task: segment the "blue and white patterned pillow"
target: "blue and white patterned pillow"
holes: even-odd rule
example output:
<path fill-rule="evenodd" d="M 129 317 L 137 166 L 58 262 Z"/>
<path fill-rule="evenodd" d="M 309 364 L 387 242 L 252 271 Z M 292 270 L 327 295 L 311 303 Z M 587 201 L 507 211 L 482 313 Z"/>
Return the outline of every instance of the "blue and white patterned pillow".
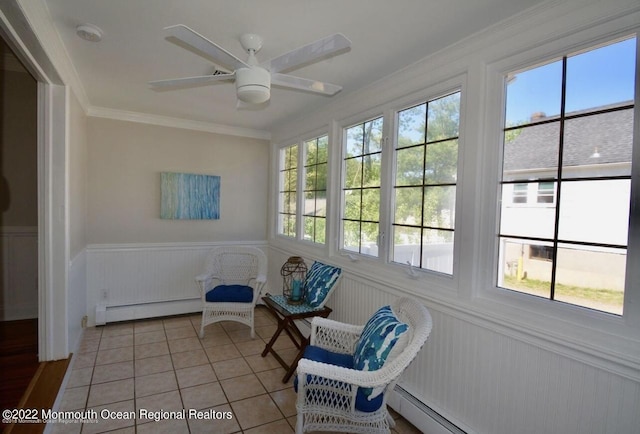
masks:
<path fill-rule="evenodd" d="M 390 306 L 383 306 L 366 322 L 361 335 L 356 345 L 354 355 L 354 369 L 369 371 L 374 371 L 382 368 L 389 355 L 403 334 L 408 330 L 409 326 L 397 319 Z M 380 391 L 374 394 L 373 388 L 363 389 L 364 394 L 367 395 L 369 400 L 373 399 Z"/>
<path fill-rule="evenodd" d="M 342 269 L 315 261 L 312 265 L 306 276 L 305 282 L 306 298 L 306 302 L 313 307 L 317 307 L 321 305 L 339 277 Z"/>

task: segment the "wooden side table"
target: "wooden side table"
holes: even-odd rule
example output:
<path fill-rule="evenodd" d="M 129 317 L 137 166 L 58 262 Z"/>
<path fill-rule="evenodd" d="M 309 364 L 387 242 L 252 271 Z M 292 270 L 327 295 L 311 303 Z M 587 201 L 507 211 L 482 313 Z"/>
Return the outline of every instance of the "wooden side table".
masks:
<path fill-rule="evenodd" d="M 266 345 L 262 353 L 263 358 L 270 352 L 283 367 L 287 371 L 282 381 L 285 383 L 291 378 L 297 367 L 297 363 L 302 357 L 304 350 L 309 343 L 309 339 L 304 336 L 294 322 L 296 320 L 318 316 L 327 318 L 332 311 L 330 307 L 315 308 L 306 304 L 294 305 L 289 305 L 284 297 L 285 296 L 268 294 L 262 298 L 268 310 L 276 319 L 278 323 L 278 327 L 271 339 Z M 283 331 L 289 336 L 299 351 L 295 359 L 290 366 L 284 361 L 280 355 L 274 350 L 273 345 Z"/>

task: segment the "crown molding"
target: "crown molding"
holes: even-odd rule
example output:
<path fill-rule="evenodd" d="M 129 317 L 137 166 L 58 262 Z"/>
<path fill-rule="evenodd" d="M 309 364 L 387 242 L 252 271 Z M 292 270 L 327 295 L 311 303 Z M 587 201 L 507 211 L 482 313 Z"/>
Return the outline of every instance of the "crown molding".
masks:
<path fill-rule="evenodd" d="M 43 0 L 14 0 L 19 4 L 29 23 L 64 83 L 72 89 L 84 111 L 89 116 L 164 126 L 229 135 L 260 139 L 270 140 L 271 136 L 269 131 L 235 127 L 200 121 L 196 121 L 137 112 L 92 106 L 87 95 L 84 87 L 67 51 L 54 26 L 48 8 Z"/>
<path fill-rule="evenodd" d="M 87 111 L 87 116 L 154 125 L 214 133 L 219 134 L 266 140 L 271 140 L 271 135 L 269 131 L 237 127 L 201 121 L 190 120 L 138 112 L 91 106 Z"/>

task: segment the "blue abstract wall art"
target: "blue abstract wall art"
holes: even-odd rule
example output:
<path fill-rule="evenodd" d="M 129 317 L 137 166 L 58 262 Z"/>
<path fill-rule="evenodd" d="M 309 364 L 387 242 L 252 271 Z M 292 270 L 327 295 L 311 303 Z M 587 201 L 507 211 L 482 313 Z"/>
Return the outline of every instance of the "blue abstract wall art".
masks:
<path fill-rule="evenodd" d="M 161 219 L 191 219 L 195 220 L 206 219 L 220 219 L 220 177 L 209 175 L 161 172 Z"/>

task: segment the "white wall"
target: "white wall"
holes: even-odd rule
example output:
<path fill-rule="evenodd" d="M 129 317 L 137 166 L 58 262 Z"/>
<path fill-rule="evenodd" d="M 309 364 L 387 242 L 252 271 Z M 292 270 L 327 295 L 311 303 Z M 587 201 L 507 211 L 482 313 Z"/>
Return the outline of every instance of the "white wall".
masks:
<path fill-rule="evenodd" d="M 186 242 L 266 240 L 266 216 L 268 184 L 268 142 L 254 139 L 92 117 L 88 121 L 89 157 L 88 244 Z M 161 171 L 217 175 L 221 177 L 220 220 L 160 220 L 160 175 Z"/>
<path fill-rule="evenodd" d="M 107 322 L 196 311 L 199 307 L 199 293 L 194 282 L 195 275 L 199 274 L 208 249 L 219 244 L 245 244 L 265 246 L 267 236 L 268 166 L 269 144 L 263 140 L 91 117 L 88 121 L 88 226 L 86 311 L 91 325 L 95 322 L 95 309 L 97 304 L 107 305 Z M 221 177 L 220 205 L 220 220 L 160 220 L 160 172 L 175 172 L 217 175 Z"/>
<path fill-rule="evenodd" d="M 401 387 L 469 433 L 501 434 L 520 433 L 634 433 L 640 425 L 640 329 L 637 318 L 640 313 L 630 302 L 622 318 L 496 289 L 494 256 L 496 237 L 497 195 L 501 105 L 499 71 L 508 59 L 526 62 L 545 53 L 559 54 L 568 47 L 636 30 L 640 19 L 640 7 L 635 0 L 614 0 L 606 2 L 570 0 L 542 5 L 404 69 L 362 91 L 343 96 L 309 116 L 291 120 L 272 132 L 272 172 L 275 176 L 277 149 L 297 139 L 329 132 L 332 179 L 329 194 L 328 245 L 323 248 L 275 236 L 277 201 L 277 176 L 271 178 L 270 227 L 270 275 L 275 277 L 285 257 L 296 254 L 310 260 L 319 259 L 342 267 L 346 273 L 328 305 L 335 309 L 331 317 L 342 321 L 363 323 L 375 308 L 401 295 L 412 296 L 428 306 L 434 318 L 433 335 L 401 381 Z M 341 126 L 361 121 L 444 88 L 451 79 L 463 87 L 460 140 L 460 163 L 453 279 L 423 272 L 418 279 L 409 278 L 405 268 L 358 256 L 354 262 L 336 248 L 339 237 L 339 162 Z M 425 429 L 427 416 L 408 411 L 417 427 Z M 626 286 L 630 292 L 638 290 L 637 283 Z M 640 268 L 636 260 L 631 269 Z"/>
<path fill-rule="evenodd" d="M 82 320 L 86 313 L 87 286 L 86 273 L 87 218 L 88 186 L 88 155 L 87 118 L 76 96 L 71 92 L 69 103 L 69 183 L 69 235 L 70 257 L 67 299 L 67 319 L 69 352 L 74 352 L 82 334 Z"/>

